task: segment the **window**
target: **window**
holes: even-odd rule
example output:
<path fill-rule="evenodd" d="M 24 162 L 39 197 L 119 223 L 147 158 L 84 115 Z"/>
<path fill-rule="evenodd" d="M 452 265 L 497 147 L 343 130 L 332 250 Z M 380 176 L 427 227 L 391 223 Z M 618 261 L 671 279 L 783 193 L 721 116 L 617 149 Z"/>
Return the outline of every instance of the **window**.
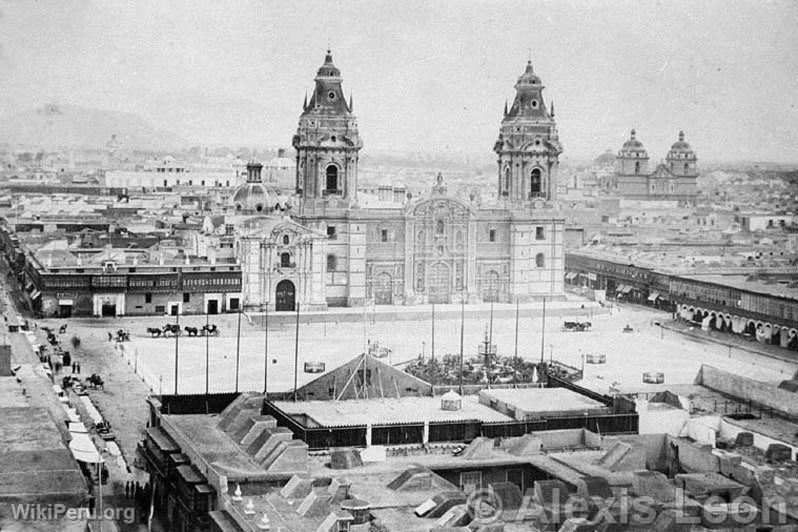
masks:
<path fill-rule="evenodd" d="M 327 256 L 327 271 L 336 271 L 337 269 L 337 260 L 336 256 L 331 254 Z"/>
<path fill-rule="evenodd" d="M 150 293 L 146 293 L 145 296 L 145 303 L 149 304 L 152 303 L 152 294 Z"/>
<path fill-rule="evenodd" d="M 539 227 L 536 227 L 536 232 L 535 236 L 536 240 L 545 240 L 545 228 L 541 226 L 537 226 Z"/>
<path fill-rule="evenodd" d="M 545 267 L 545 258 L 543 253 L 538 253 L 540 254 L 537 254 L 535 260 L 537 268 L 541 268 Z"/>
<path fill-rule="evenodd" d="M 190 301 L 190 293 L 186 292 L 184 293 L 183 294 L 183 302 L 185 303 L 189 303 Z"/>
<path fill-rule="evenodd" d="M 536 100 L 532 100 L 531 103 L 532 108 L 537 108 L 538 106 L 538 101 Z"/>
<path fill-rule="evenodd" d="M 239 302 L 240 304 L 239 298 L 230 298 L 228 306 L 229 310 L 238 310 L 239 308 Z"/>
<path fill-rule="evenodd" d="M 641 162 L 637 161 L 635 163 L 635 174 L 639 174 L 640 172 L 640 163 Z"/>
<path fill-rule="evenodd" d="M 326 189 L 329 191 L 336 191 L 339 189 L 338 182 L 338 170 L 337 166 L 333 165 L 329 165 L 326 169 Z"/>
<path fill-rule="evenodd" d="M 532 170 L 530 177 L 530 196 L 539 196 L 542 189 L 541 170 L 537 168 Z"/>
<path fill-rule="evenodd" d="M 685 163 L 684 166 L 684 170 L 685 172 L 689 171 L 689 163 Z"/>
<path fill-rule="evenodd" d="M 381 242 L 388 242 L 389 240 L 389 234 L 387 229 L 381 229 Z"/>
<path fill-rule="evenodd" d="M 289 245 L 290 241 L 290 237 L 288 235 L 284 235 L 282 241 L 284 246 L 285 245 Z"/>
<path fill-rule="evenodd" d="M 155 313 L 164 313 L 165 311 L 165 306 L 161 305 L 157 305 L 156 307 L 155 305 Z"/>
<path fill-rule="evenodd" d="M 328 239 L 336 239 L 336 227 L 334 226 L 327 226 L 327 235 Z"/>
<path fill-rule="evenodd" d="M 290 256 L 290 254 L 286 252 L 287 253 L 281 253 L 280 257 L 280 261 L 281 267 L 290 267 L 291 263 Z"/>
<path fill-rule="evenodd" d="M 330 91 L 328 94 L 328 98 L 331 100 L 334 100 L 336 96 L 334 91 Z"/>
<path fill-rule="evenodd" d="M 489 229 L 489 242 L 496 242 L 496 233 L 497 233 L 496 229 L 491 229 L 493 228 Z"/>
<path fill-rule="evenodd" d="M 436 225 L 436 232 L 439 234 L 443 234 L 445 230 L 445 228 L 443 220 L 437 220 Z"/>

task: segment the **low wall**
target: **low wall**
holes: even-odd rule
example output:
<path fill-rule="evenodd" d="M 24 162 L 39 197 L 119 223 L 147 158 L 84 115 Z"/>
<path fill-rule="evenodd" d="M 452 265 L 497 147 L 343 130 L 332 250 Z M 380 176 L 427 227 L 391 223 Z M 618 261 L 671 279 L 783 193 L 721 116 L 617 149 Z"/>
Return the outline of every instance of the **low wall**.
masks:
<path fill-rule="evenodd" d="M 699 376 L 699 383 L 708 388 L 724 394 L 730 396 L 771 408 L 775 411 L 791 419 L 798 420 L 798 393 L 789 392 L 781 389 L 776 385 L 754 380 L 727 372 L 708 365 L 702 365 Z"/>

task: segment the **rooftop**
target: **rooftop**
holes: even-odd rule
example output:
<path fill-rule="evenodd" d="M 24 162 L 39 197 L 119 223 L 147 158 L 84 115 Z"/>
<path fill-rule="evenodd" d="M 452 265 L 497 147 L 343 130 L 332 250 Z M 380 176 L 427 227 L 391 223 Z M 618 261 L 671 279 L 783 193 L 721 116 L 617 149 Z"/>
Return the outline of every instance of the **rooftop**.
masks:
<path fill-rule="evenodd" d="M 463 397 L 462 409 L 453 411 L 441 409 L 441 400 L 437 397 L 401 397 L 403 398 L 367 399 L 346 400 L 334 402 L 328 401 L 315 401 L 301 402 L 279 401 L 272 403 L 278 408 L 290 415 L 299 415 L 304 414 L 321 426 L 365 425 L 369 423 L 405 423 L 429 421 L 447 421 L 476 420 L 484 422 L 500 422 L 511 421 L 511 418 L 477 402 L 476 397 Z"/>
<path fill-rule="evenodd" d="M 522 389 L 488 389 L 480 391 L 480 396 L 482 401 L 494 399 L 503 402 L 517 410 L 523 411 L 528 414 L 537 413 L 545 416 L 553 413 L 567 411 L 577 411 L 581 412 L 587 409 L 593 410 L 606 408 L 604 404 L 572 391 L 565 388 L 526 388 Z"/>

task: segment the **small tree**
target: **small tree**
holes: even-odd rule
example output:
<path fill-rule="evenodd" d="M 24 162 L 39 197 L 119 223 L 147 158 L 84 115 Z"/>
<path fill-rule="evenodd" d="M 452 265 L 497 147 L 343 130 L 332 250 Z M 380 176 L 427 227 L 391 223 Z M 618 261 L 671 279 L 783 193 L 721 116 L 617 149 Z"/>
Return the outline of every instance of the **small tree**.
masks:
<path fill-rule="evenodd" d="M 80 347 L 81 343 L 81 339 L 77 336 L 73 336 L 70 341 L 71 341 L 71 344 L 74 349 L 78 349 Z"/>

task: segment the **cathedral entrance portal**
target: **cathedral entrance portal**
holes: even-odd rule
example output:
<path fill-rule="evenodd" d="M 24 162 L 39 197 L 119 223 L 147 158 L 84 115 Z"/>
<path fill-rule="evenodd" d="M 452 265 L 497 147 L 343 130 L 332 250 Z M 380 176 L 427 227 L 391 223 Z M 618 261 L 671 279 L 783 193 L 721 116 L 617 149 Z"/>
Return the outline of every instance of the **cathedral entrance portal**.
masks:
<path fill-rule="evenodd" d="M 392 279 L 390 274 L 383 272 L 375 277 L 373 290 L 374 294 L 375 304 L 385 305 L 389 305 L 393 303 L 392 298 Z"/>
<path fill-rule="evenodd" d="M 291 281 L 286 279 L 279 282 L 276 288 L 276 304 L 275 311 L 295 311 L 295 286 Z"/>
<path fill-rule="evenodd" d="M 450 269 L 444 262 L 439 262 L 430 266 L 428 278 L 429 280 L 428 288 L 429 300 L 430 303 L 449 303 L 450 299 L 451 281 Z"/>

